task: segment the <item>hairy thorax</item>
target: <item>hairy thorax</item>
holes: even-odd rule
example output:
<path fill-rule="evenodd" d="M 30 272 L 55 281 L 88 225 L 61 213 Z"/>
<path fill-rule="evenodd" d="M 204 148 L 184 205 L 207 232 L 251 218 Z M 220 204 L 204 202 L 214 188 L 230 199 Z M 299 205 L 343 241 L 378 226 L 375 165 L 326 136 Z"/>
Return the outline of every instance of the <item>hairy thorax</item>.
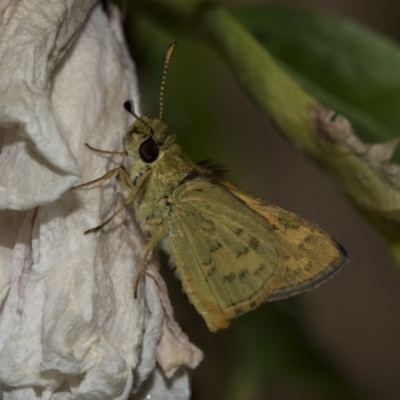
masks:
<path fill-rule="evenodd" d="M 168 216 L 172 205 L 169 201 L 171 194 L 178 188 L 180 184 L 185 178 L 196 166 L 181 153 L 177 153 L 173 158 L 170 153 L 168 156 L 161 157 L 159 161 L 151 166 L 151 172 L 139 194 L 134 204 L 137 219 L 144 231 L 152 233 L 157 229 Z"/>

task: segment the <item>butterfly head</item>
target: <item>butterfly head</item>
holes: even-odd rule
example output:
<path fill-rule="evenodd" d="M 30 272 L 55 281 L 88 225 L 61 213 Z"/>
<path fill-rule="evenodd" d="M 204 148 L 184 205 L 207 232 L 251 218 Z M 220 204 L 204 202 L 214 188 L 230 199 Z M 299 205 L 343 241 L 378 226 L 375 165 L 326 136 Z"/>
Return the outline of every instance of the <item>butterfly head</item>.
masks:
<path fill-rule="evenodd" d="M 132 124 L 127 133 L 126 140 L 127 150 L 130 157 L 134 159 L 140 158 L 144 163 L 149 164 L 154 162 L 159 158 L 163 145 L 165 142 L 168 135 L 166 124 L 160 120 L 147 117 L 141 117 Z"/>
<path fill-rule="evenodd" d="M 168 135 L 168 129 L 166 124 L 162 121 L 163 109 L 163 97 L 166 77 L 169 63 L 177 43 L 173 41 L 168 48 L 164 68 L 160 91 L 160 110 L 158 118 L 140 117 L 135 113 L 132 100 L 124 103 L 125 109 L 135 117 L 136 121 L 129 127 L 126 138 L 127 152 L 133 162 L 139 161 L 139 168 L 143 167 L 143 162 L 145 165 L 151 164 L 162 158 L 164 154 L 174 141 L 174 135 Z"/>

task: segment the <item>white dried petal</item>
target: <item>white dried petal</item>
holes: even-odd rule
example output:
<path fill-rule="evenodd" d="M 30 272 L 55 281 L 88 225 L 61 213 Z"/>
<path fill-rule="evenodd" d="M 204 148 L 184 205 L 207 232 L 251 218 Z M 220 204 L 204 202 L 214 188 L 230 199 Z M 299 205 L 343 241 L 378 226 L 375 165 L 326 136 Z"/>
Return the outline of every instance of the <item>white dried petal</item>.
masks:
<path fill-rule="evenodd" d="M 188 376 L 182 371 L 177 372 L 172 379 L 168 380 L 165 377 L 159 369 L 155 369 L 149 379 L 137 395 L 135 395 L 135 400 L 185 400 L 190 398 L 190 394 Z"/>
<path fill-rule="evenodd" d="M 144 244 L 131 212 L 124 212 L 99 233 L 84 236 L 83 231 L 97 225 L 119 205 L 123 198 L 115 178 L 91 187 L 75 191 L 66 191 L 78 180 L 81 170 L 84 182 L 93 179 L 119 164 L 120 160 L 102 156 L 87 149 L 84 143 L 110 150 L 122 150 L 124 134 L 131 120 L 121 105 L 131 97 L 138 104 L 137 84 L 134 79 L 134 69 L 122 37 L 118 14 L 113 7 L 109 19 L 98 4 L 92 11 L 95 0 L 20 0 L 0 3 L 0 8 L 5 7 L 0 15 L 0 126 L 1 163 L 0 190 L 0 243 L 0 299 L 3 305 L 0 317 L 0 377 L 3 399 L 127 399 L 132 391 L 137 391 L 155 369 L 159 343 L 165 327 L 165 297 L 160 301 L 160 287 L 154 281 L 155 272 L 141 280 L 136 300 L 132 293 L 139 262 L 143 258 Z M 160 399 L 189 397 L 189 385 L 186 373 L 181 369 L 167 385 L 164 377 L 151 380 L 152 393 L 160 393 Z M 174 367 L 185 365 L 196 366 L 181 355 Z"/>
<path fill-rule="evenodd" d="M 0 167 L 2 171 L 0 178 L 0 208 L 24 210 L 53 201 L 79 179 L 79 168 L 67 142 L 65 133 L 60 126 L 58 115 L 49 97 L 55 70 L 64 54 L 73 41 L 75 32 L 84 21 L 88 12 L 95 2 L 94 0 L 81 2 L 80 7 L 75 0 L 64 1 L 51 1 L 45 5 L 38 1 L 12 1 L 3 10 L 0 16 L 0 68 L 2 75 L 0 82 L 0 126 L 8 129 L 2 132 L 2 151 L 0 155 Z"/>

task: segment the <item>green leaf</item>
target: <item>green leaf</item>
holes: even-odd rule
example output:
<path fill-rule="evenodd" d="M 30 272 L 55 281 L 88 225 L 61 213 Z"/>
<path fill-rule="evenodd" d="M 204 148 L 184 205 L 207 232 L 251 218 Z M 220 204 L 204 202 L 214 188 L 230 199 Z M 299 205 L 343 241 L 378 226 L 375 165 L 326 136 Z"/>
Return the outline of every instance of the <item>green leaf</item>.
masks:
<path fill-rule="evenodd" d="M 265 6 L 248 8 L 231 9 L 231 13 L 250 31 L 259 42 L 263 44 L 290 74 L 309 92 L 326 105 L 349 118 L 359 135 L 368 142 L 381 142 L 400 136 L 400 114 L 398 110 L 400 102 L 400 47 L 388 39 L 342 17 L 285 7 Z"/>

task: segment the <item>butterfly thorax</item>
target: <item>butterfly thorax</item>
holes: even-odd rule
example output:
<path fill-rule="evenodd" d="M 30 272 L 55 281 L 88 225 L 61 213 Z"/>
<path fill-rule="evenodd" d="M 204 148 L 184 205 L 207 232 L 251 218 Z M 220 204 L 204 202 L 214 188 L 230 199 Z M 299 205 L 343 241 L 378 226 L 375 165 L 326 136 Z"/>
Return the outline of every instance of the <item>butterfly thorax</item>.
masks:
<path fill-rule="evenodd" d="M 143 117 L 141 121 L 137 121 L 129 128 L 126 139 L 128 155 L 131 161 L 130 178 L 134 186 L 140 184 L 140 180 L 146 177 L 140 192 L 134 202 L 136 217 L 143 230 L 152 231 L 154 221 L 160 221 L 166 218 L 168 198 L 184 179 L 196 166 L 181 150 L 179 146 L 175 141 L 175 136 L 168 133 L 167 126 L 161 121 L 149 118 Z"/>

